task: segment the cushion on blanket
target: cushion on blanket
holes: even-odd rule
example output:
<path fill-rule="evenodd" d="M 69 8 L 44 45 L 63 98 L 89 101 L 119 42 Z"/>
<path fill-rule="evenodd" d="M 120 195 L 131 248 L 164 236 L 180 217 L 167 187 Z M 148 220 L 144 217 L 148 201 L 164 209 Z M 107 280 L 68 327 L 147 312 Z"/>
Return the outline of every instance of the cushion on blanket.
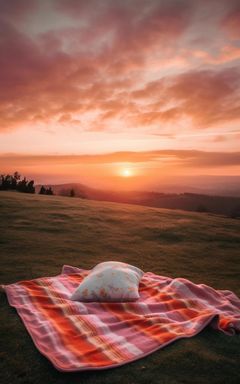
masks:
<path fill-rule="evenodd" d="M 138 290 L 140 280 L 144 273 L 143 271 L 136 267 L 125 263 L 112 261 L 101 263 L 95 266 L 87 277 L 86 276 L 69 299 L 77 301 L 94 301 L 113 302 L 134 301 L 140 298 Z"/>

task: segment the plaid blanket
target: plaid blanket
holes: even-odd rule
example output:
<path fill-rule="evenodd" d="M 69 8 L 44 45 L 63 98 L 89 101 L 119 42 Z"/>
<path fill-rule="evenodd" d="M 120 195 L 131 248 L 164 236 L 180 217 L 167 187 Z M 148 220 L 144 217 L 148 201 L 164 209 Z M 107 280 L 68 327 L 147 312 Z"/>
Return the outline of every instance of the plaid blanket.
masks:
<path fill-rule="evenodd" d="M 57 369 L 63 371 L 75 371 L 112 368 L 139 359 L 180 338 L 194 336 L 202 330 L 207 324 L 230 335 L 240 331 L 240 301 L 232 292 L 224 290 L 216 290 L 203 284 L 197 285 L 183 278 L 174 279 L 154 274 L 150 272 L 144 274 L 140 284 L 140 299 L 135 302 L 127 303 L 104 303 L 94 302 L 88 303 L 76 302 L 69 300 L 71 294 L 89 271 L 69 266 L 64 266 L 61 274 L 57 276 L 40 278 L 3 286 L 6 292 L 10 305 L 16 308 L 19 314 L 39 351 L 48 358 Z"/>

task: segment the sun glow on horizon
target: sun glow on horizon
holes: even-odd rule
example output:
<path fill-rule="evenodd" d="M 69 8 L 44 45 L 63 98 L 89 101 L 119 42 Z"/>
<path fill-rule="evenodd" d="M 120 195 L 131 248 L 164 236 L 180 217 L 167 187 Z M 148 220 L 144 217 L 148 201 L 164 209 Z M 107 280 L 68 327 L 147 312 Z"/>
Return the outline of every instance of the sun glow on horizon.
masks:
<path fill-rule="evenodd" d="M 132 169 L 128 168 L 123 168 L 122 170 L 121 168 L 120 174 L 121 176 L 127 178 L 133 176 L 133 172 Z"/>

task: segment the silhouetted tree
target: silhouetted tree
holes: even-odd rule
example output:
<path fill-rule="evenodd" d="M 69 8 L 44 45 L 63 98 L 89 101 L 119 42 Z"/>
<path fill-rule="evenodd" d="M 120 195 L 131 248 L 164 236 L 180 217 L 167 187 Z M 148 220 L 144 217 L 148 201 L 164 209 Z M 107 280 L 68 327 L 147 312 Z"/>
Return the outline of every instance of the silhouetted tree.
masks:
<path fill-rule="evenodd" d="M 70 197 L 75 197 L 75 192 L 73 188 L 70 190 Z"/>
<path fill-rule="evenodd" d="M 16 190 L 17 188 L 17 184 L 19 181 L 21 177 L 19 173 L 18 172 L 14 172 L 14 175 L 12 176 L 11 185 L 12 188 L 10 189 Z"/>
<path fill-rule="evenodd" d="M 27 183 L 25 192 L 28 193 L 35 193 L 34 180 L 31 180 L 31 181 Z"/>
<path fill-rule="evenodd" d="M 0 189 L 3 190 L 16 190 L 17 188 L 17 184 L 20 179 L 20 174 L 19 176 L 18 172 L 15 172 L 13 176 L 8 174 L 6 175 L 1 175 L 0 178 Z"/>
<path fill-rule="evenodd" d="M 12 189 L 12 176 L 8 174 L 6 175 L 1 175 L 1 189 L 3 190 L 7 190 Z"/>
<path fill-rule="evenodd" d="M 39 194 L 50 195 L 54 195 L 53 191 L 51 187 L 47 188 L 46 188 L 43 186 L 41 186 L 41 190 L 40 188 Z"/>
<path fill-rule="evenodd" d="M 3 177 L 5 176 L 1 175 L 0 176 L 0 190 L 4 189 L 3 188 Z"/>
<path fill-rule="evenodd" d="M 43 186 L 41 186 L 39 193 L 40 194 L 46 194 L 46 188 Z"/>
<path fill-rule="evenodd" d="M 46 189 L 46 195 L 53 195 L 54 194 L 52 188 L 50 187 Z"/>
<path fill-rule="evenodd" d="M 16 189 L 21 192 L 26 192 L 27 186 L 27 181 L 25 177 L 24 178 L 24 179 L 18 182 L 17 187 Z"/>
<path fill-rule="evenodd" d="M 21 192 L 30 193 L 35 193 L 34 180 L 32 180 L 28 182 L 25 177 L 22 181 L 19 172 L 16 172 L 12 175 L 8 175 L 10 174 L 4 175 L 0 175 L 0 190 L 16 190 Z"/>

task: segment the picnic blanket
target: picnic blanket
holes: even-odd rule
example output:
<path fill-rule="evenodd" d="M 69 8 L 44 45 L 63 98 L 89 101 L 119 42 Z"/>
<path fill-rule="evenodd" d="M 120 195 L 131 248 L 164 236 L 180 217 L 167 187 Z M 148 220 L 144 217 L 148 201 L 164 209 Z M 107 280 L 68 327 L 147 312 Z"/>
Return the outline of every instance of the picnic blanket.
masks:
<path fill-rule="evenodd" d="M 15 307 L 19 314 L 39 351 L 50 360 L 59 371 L 75 371 L 101 369 L 116 367 L 143 357 L 163 347 L 180 338 L 194 336 L 209 324 L 214 328 L 222 331 L 230 335 L 240 331 L 240 299 L 231 292 L 226 290 L 216 290 L 203 284 L 197 285 L 183 278 L 173 278 L 161 276 L 148 272 L 143 275 L 139 288 L 140 298 L 136 302 L 120 303 L 79 302 L 68 300 L 71 294 L 90 271 L 68 266 L 64 266 L 61 274 L 53 277 L 40 278 L 3 286 L 11 306 Z"/>

